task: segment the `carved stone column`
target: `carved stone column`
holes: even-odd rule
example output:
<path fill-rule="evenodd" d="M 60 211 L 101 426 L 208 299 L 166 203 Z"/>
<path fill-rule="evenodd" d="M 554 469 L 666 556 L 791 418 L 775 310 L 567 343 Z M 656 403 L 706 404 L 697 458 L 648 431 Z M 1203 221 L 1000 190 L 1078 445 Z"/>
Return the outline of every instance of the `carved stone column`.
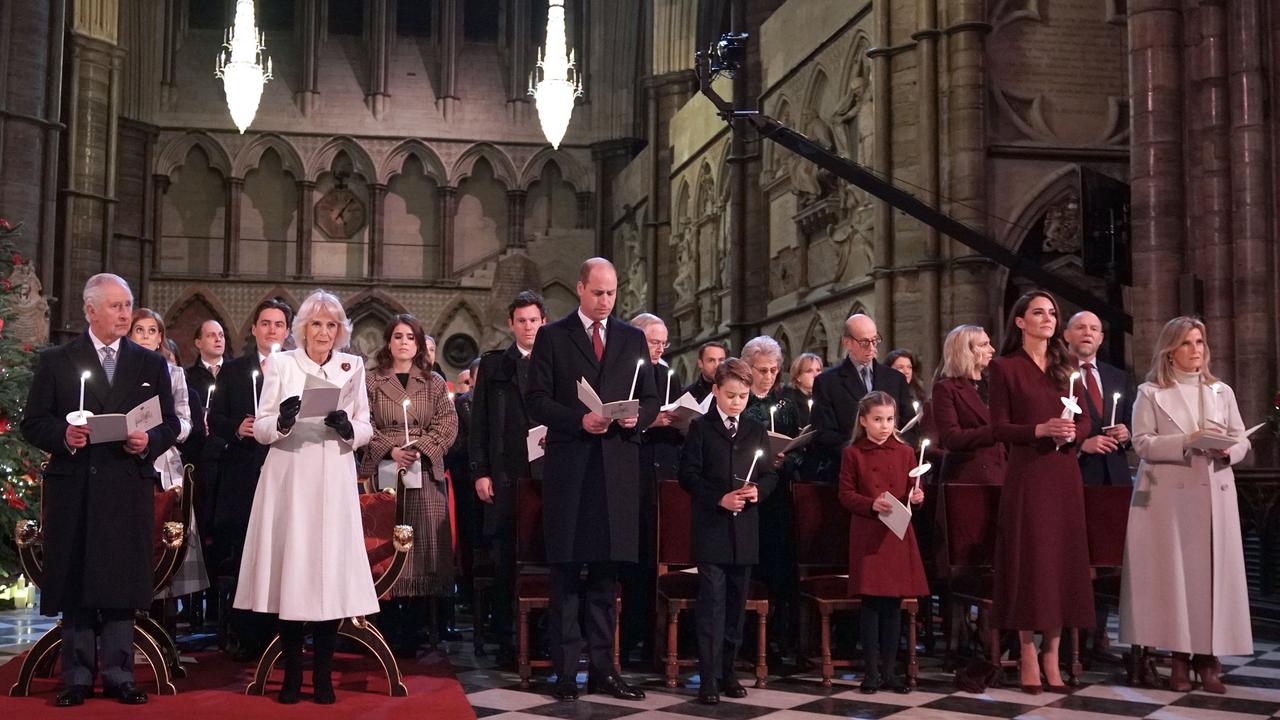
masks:
<path fill-rule="evenodd" d="M 626 166 L 634 155 L 639 141 L 627 138 L 599 142 L 592 145 L 592 156 L 595 168 L 596 184 L 594 218 L 596 225 L 596 254 L 605 257 L 613 257 L 617 249 L 614 245 L 612 233 L 616 218 L 613 217 L 614 192 L 614 183 L 618 175 Z M 654 256 L 650 253 L 645 255 L 650 259 Z"/>
<path fill-rule="evenodd" d="M 450 280 L 453 276 L 453 265 L 455 234 L 455 219 L 458 188 L 450 186 L 438 186 L 437 191 L 439 209 L 441 233 L 440 244 L 440 268 L 438 277 L 442 280 Z"/>
<path fill-rule="evenodd" d="M 369 187 L 371 207 L 369 230 L 368 277 L 375 280 L 380 279 L 384 276 L 383 267 L 385 224 L 385 202 L 388 186 L 380 184 L 371 184 Z"/>
<path fill-rule="evenodd" d="M 314 221 L 314 205 L 313 192 L 316 184 L 310 181 L 302 180 L 296 183 L 298 199 L 297 215 L 298 219 L 296 240 L 297 244 L 295 256 L 295 275 L 300 278 L 310 277 L 312 273 L 312 256 Z"/>
<path fill-rule="evenodd" d="M 462 43 L 461 0 L 441 0 L 439 16 L 441 25 L 439 29 L 439 72 L 437 98 L 445 119 L 449 118 L 458 99 L 457 90 L 457 62 Z"/>
<path fill-rule="evenodd" d="M 873 0 L 873 9 L 875 28 L 874 47 L 867 54 L 872 58 L 873 74 L 874 133 L 873 168 L 883 176 L 892 176 L 894 171 L 892 152 L 891 74 L 890 70 L 891 50 L 891 5 L 889 0 Z M 891 348 L 894 343 L 893 302 L 893 278 L 889 271 L 893 265 L 892 243 L 894 231 L 894 214 L 891 206 L 884 202 L 876 202 L 871 275 L 874 279 L 874 306 L 872 313 L 876 320 L 879 331 Z"/>
<path fill-rule="evenodd" d="M 508 103 L 529 103 L 528 87 L 529 77 L 533 61 L 533 53 L 530 40 L 530 0 L 508 0 L 510 27 L 507 52 L 509 71 Z"/>
<path fill-rule="evenodd" d="M 303 116 L 310 116 L 318 109 L 320 98 L 318 79 L 319 56 L 324 30 L 321 20 L 320 4 L 321 0 L 301 0 L 297 7 L 298 15 L 297 22 L 300 38 L 301 49 L 300 56 L 300 85 L 293 98 Z M 306 273 L 310 275 L 310 266 L 306 265 Z"/>
<path fill-rule="evenodd" d="M 222 275 L 227 278 L 239 273 L 238 258 L 241 224 L 241 205 L 244 181 L 240 178 L 231 177 L 226 179 L 224 184 L 226 205 L 224 224 L 223 268 Z"/>
<path fill-rule="evenodd" d="M 511 190 L 507 192 L 508 204 L 508 233 L 506 249 L 510 250 L 524 248 L 528 245 L 525 236 L 525 213 L 527 193 L 521 190 Z"/>
<path fill-rule="evenodd" d="M 389 97 L 388 86 L 388 79 L 390 64 L 390 50 L 395 34 L 395 16 L 393 0 L 369 0 L 367 8 L 370 66 L 369 88 L 364 99 L 375 119 L 382 119 L 386 111 Z"/>
<path fill-rule="evenodd" d="M 1230 140 L 1232 173 L 1232 269 L 1235 328 L 1235 373 L 1232 379 L 1242 418 L 1259 418 L 1267 411 L 1275 374 L 1276 298 L 1272 284 L 1277 269 L 1274 240 L 1270 235 L 1269 211 L 1272 206 L 1273 160 L 1268 147 L 1267 109 L 1274 99 L 1268 97 L 1263 56 L 1265 41 L 1260 29 L 1264 19 L 1260 0 L 1234 0 L 1227 4 L 1228 57 L 1231 118 Z"/>
<path fill-rule="evenodd" d="M 1173 281 L 1182 276 L 1184 247 L 1183 134 L 1181 45 L 1183 32 L 1179 0 L 1129 0 L 1128 26 L 1133 139 L 1131 158 L 1132 256 L 1134 287 L 1143 291 L 1133 293 L 1134 357 L 1139 359 L 1140 375 L 1151 355 L 1155 339 L 1166 321 L 1180 312 L 1179 283 Z"/>
<path fill-rule="evenodd" d="M 693 71 L 678 71 L 646 78 L 648 118 L 647 127 L 648 168 L 647 219 L 643 231 L 645 236 L 646 254 L 651 260 L 648 281 L 649 295 L 645 304 L 662 317 L 675 317 L 674 309 L 677 301 L 672 283 L 658 283 L 657 277 L 676 277 L 676 253 L 671 244 L 671 184 L 672 152 L 670 146 L 670 122 L 676 111 L 691 97 L 697 86 Z M 673 341 L 680 337 L 680 330 L 672 324 L 671 331 Z"/>
<path fill-rule="evenodd" d="M 149 278 L 150 272 L 160 265 L 158 254 L 163 238 L 164 198 L 170 186 L 170 177 L 163 175 L 152 175 L 152 196 L 150 226 L 151 241 L 147 253 L 144 270 L 144 278 Z"/>
<path fill-rule="evenodd" d="M 939 205 L 940 168 L 938 45 L 941 33 L 938 27 L 938 0 L 919 0 L 918 13 L 919 29 L 911 37 L 917 41 L 919 90 L 918 96 L 920 177 L 925 201 L 937 209 Z M 937 228 L 922 224 L 924 243 L 924 258 L 918 271 L 921 297 L 922 330 L 919 345 L 919 359 L 924 367 L 931 369 L 937 366 L 942 338 L 940 290 L 941 238 Z"/>

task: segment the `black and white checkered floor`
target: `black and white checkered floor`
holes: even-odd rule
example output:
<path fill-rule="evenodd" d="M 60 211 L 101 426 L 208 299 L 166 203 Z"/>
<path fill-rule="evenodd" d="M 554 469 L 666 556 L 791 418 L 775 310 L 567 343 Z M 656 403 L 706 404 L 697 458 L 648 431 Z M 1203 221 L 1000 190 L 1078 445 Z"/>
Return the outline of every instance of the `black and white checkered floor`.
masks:
<path fill-rule="evenodd" d="M 868 697 L 857 692 L 858 678 L 850 674 L 836 679 L 834 687 L 822 688 L 818 676 L 804 673 L 770 678 L 767 690 L 748 689 L 748 697 L 741 700 L 723 699 L 718 706 L 703 706 L 696 701 L 696 687 L 666 689 L 657 673 L 625 673 L 629 680 L 647 690 L 645 701 L 629 702 L 598 695 L 584 695 L 576 703 L 558 703 L 542 693 L 546 687 L 537 685 L 530 691 L 520 691 L 516 674 L 494 668 L 489 658 L 475 659 L 469 641 L 449 643 L 450 658 L 478 717 L 505 720 L 544 718 L 573 718 L 579 720 L 688 720 L 692 718 L 714 718 L 719 720 L 869 718 L 893 717 L 897 720 L 936 718 L 1042 718 L 1048 720 L 1096 720 L 1121 717 L 1175 720 L 1227 720 L 1280 717 L 1280 643 L 1256 641 L 1254 656 L 1223 658 L 1228 694 L 1180 693 L 1127 687 L 1119 665 L 1102 665 L 1083 675 L 1081 687 L 1068 696 L 1045 693 L 1034 697 L 1011 689 L 993 689 L 979 696 L 955 691 L 950 674 L 943 672 L 937 659 L 921 656 L 920 688 L 908 696 L 882 692 Z M 54 622 L 30 610 L 0 611 L 0 663 L 4 663 L 35 641 Z"/>

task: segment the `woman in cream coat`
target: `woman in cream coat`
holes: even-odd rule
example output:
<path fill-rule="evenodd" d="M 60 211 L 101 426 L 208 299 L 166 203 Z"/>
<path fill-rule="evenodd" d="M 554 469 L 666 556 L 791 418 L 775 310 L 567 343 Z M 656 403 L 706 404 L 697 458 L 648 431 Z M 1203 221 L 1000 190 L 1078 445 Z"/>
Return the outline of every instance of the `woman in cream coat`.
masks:
<path fill-rule="evenodd" d="M 1120 640 L 1125 643 L 1169 649 L 1174 655 L 1169 689 L 1185 692 L 1191 690 L 1190 669 L 1194 669 L 1206 691 L 1224 693 L 1217 656 L 1254 654 L 1236 489 L 1231 466 L 1245 458 L 1251 444 L 1244 438 L 1226 450 L 1202 451 L 1186 448 L 1189 435 L 1218 422 L 1228 434 L 1243 436 L 1244 426 L 1231 388 L 1215 379 L 1209 369 L 1209 348 L 1204 324 L 1196 318 L 1178 317 L 1166 324 L 1158 340 L 1147 382 L 1139 387 L 1133 414 L 1133 444 L 1140 461 L 1128 522 L 1120 604 Z"/>
<path fill-rule="evenodd" d="M 251 514 L 234 607 L 279 615 L 286 673 L 278 700 L 285 704 L 297 703 L 301 686 L 304 622 L 312 625 L 315 655 L 313 672 L 314 700 L 325 705 L 335 701 L 329 669 L 340 619 L 376 613 L 379 609 L 363 539 L 354 450 L 368 443 L 372 435 L 363 361 L 359 356 L 336 351 L 350 340 L 350 324 L 337 297 L 319 290 L 304 301 L 291 328 L 299 349 L 269 356 L 254 425 L 255 439 L 270 448 L 261 472 Z M 299 418 L 300 397 L 310 377 L 341 387 L 354 378 L 356 390 L 348 404 L 322 418 Z"/>

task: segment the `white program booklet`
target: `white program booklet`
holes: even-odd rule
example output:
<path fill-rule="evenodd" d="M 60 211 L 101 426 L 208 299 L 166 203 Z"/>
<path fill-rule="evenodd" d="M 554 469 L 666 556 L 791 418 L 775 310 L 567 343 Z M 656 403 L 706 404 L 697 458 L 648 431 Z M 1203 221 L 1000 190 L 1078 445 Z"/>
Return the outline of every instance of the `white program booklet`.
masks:
<path fill-rule="evenodd" d="M 792 438 L 783 434 L 770 431 L 769 434 L 770 452 L 773 457 L 780 453 L 786 453 L 804 446 L 808 444 L 816 434 L 816 431 L 803 432 L 796 437 Z"/>
<path fill-rule="evenodd" d="M 691 393 L 686 393 L 674 401 L 662 407 L 660 411 L 672 413 L 673 417 L 672 426 L 686 433 L 689 425 L 694 418 L 706 413 L 714 400 L 714 394 L 708 394 L 700 404 Z"/>
<path fill-rule="evenodd" d="M 527 447 L 528 461 L 532 462 L 542 457 L 545 453 L 545 440 L 548 429 L 546 425 L 539 425 L 529 429 L 527 436 Z"/>
<path fill-rule="evenodd" d="M 578 384 L 578 399 L 591 410 L 597 414 L 609 420 L 617 420 L 638 417 L 639 411 L 639 401 L 635 399 L 616 401 L 608 403 L 603 403 L 596 392 L 585 379 L 581 378 Z"/>
<path fill-rule="evenodd" d="M 88 418 L 89 442 L 93 444 L 125 440 L 130 432 L 146 432 L 162 423 L 162 414 L 158 396 L 153 396 L 137 406 L 126 414 L 114 413 L 110 414 L 94 415 Z"/>
<path fill-rule="evenodd" d="M 887 498 L 893 506 L 889 512 L 879 513 L 879 518 L 899 539 L 903 539 L 911 523 L 912 513 L 911 509 L 895 497 L 886 491 L 881 497 Z"/>
<path fill-rule="evenodd" d="M 341 388 L 313 375 L 307 375 L 301 399 L 302 403 L 299 418 L 323 418 L 333 411 L 350 407 L 355 399 L 355 391 L 365 389 L 358 383 L 359 375 L 354 373 Z"/>
<path fill-rule="evenodd" d="M 1267 423 L 1260 423 L 1238 435 L 1207 428 L 1193 433 L 1187 437 L 1186 447 L 1201 450 L 1227 450 L 1242 440 L 1247 439 Z"/>

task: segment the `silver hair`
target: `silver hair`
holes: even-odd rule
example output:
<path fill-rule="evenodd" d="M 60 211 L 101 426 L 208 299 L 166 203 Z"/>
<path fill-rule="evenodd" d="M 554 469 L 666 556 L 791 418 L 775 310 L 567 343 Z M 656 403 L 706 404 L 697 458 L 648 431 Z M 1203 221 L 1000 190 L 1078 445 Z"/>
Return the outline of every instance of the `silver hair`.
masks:
<path fill-rule="evenodd" d="M 297 346 L 305 351 L 306 347 L 305 327 L 320 312 L 327 312 L 339 325 L 338 333 L 333 346 L 335 350 L 345 348 L 350 341 L 352 325 L 340 300 L 333 294 L 321 289 L 314 292 L 303 301 L 293 320 L 291 331 Z"/>
<path fill-rule="evenodd" d="M 653 314 L 647 312 L 638 314 L 631 320 L 630 324 L 643 331 L 652 325 L 661 325 L 666 328 L 665 321 Z"/>
<path fill-rule="evenodd" d="M 783 360 L 783 355 L 781 347 L 777 341 L 768 335 L 761 335 L 752 339 L 745 344 L 740 355 L 741 359 L 754 366 L 753 360 L 758 355 L 767 355 L 776 359 L 781 367 Z"/>
<path fill-rule="evenodd" d="M 106 286 L 113 283 L 117 284 L 127 292 L 132 303 L 133 295 L 128 283 L 120 276 L 109 273 L 100 273 L 94 275 L 87 280 L 82 293 L 85 309 L 85 320 L 89 321 L 88 307 L 100 307 L 104 299 L 104 294 Z"/>

